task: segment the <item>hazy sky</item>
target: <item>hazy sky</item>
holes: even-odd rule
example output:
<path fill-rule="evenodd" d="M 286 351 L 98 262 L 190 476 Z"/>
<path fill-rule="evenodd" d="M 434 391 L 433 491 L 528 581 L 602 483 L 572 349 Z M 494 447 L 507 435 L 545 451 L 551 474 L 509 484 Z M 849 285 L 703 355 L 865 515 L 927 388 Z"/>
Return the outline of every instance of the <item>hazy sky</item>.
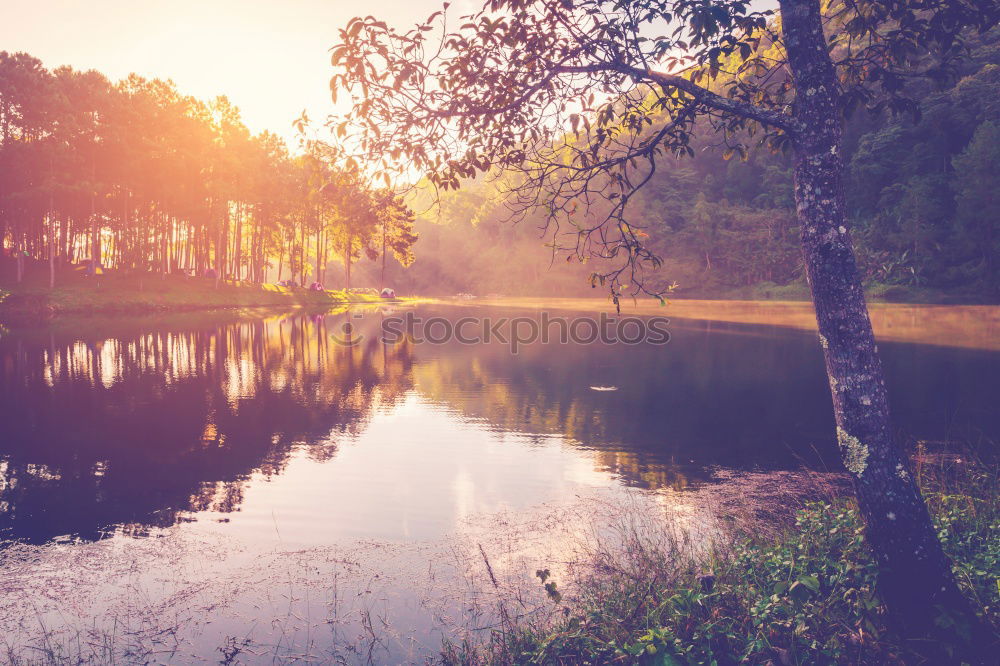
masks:
<path fill-rule="evenodd" d="M 79 69 L 96 69 L 115 81 L 133 72 L 147 77 L 172 78 L 181 92 L 207 100 L 224 93 L 241 109 L 246 124 L 254 131 L 268 129 L 289 139 L 295 135 L 291 123 L 306 107 L 314 118 L 322 120 L 331 109 L 328 84 L 331 73 L 328 50 L 337 40 L 337 32 L 352 16 L 372 14 L 396 26 L 407 27 L 439 8 L 442 0 L 366 0 L 362 2 L 342 0 L 0 0 L 0 50 L 29 52 L 51 69 L 64 64 Z"/>

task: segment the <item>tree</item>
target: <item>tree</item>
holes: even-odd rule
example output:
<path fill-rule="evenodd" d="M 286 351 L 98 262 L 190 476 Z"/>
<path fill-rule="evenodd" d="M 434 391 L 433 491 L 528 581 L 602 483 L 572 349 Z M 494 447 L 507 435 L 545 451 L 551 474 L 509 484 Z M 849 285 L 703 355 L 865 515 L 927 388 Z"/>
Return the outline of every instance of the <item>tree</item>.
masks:
<path fill-rule="evenodd" d="M 344 183 L 359 203 L 353 218 L 325 202 L 318 192 L 337 165 L 303 156 L 293 160 L 282 140 L 268 133 L 253 135 L 242 122 L 239 110 L 222 96 L 208 104 L 181 94 L 171 82 L 132 75 L 114 85 L 96 71 L 81 72 L 65 66 L 49 73 L 40 61 L 25 54 L 0 53 L 0 270 L 20 283 L 30 269 L 46 261 L 50 289 L 55 286 L 58 270 L 82 258 L 113 271 L 138 272 L 140 289 L 144 274 L 198 273 L 215 267 L 217 284 L 226 278 L 264 282 L 272 265 L 293 270 L 293 276 L 304 281 L 308 266 L 314 266 L 319 282 L 335 240 L 349 236 L 355 259 L 363 247 L 372 259 L 377 255 L 372 237 L 378 224 L 372 202 L 377 193 L 355 174 Z M 405 257 L 405 220 L 385 227 L 389 245 Z M 316 151 L 330 153 L 331 148 L 315 145 Z"/>
<path fill-rule="evenodd" d="M 983 265 L 982 273 L 990 288 L 997 289 L 995 257 L 1000 236 L 1000 199 L 997 195 L 994 178 L 1000 166 L 1000 127 L 988 120 L 979 126 L 967 148 L 953 160 L 954 169 L 960 174 L 958 198 L 959 221 L 963 235 L 970 241 Z"/>
<path fill-rule="evenodd" d="M 385 189 L 374 193 L 372 202 L 378 223 L 381 236 L 381 266 L 379 288 L 380 292 L 385 286 L 385 272 L 387 255 L 390 251 L 399 264 L 405 268 L 414 262 L 413 246 L 417 240 L 417 235 L 413 229 L 415 218 L 414 213 L 401 197 L 391 190 Z"/>
<path fill-rule="evenodd" d="M 709 203 L 703 192 L 699 194 L 691 211 L 690 224 L 695 243 L 704 259 L 704 269 L 707 273 L 712 268 L 710 253 L 716 241 L 718 220 L 718 211 L 716 207 Z"/>
<path fill-rule="evenodd" d="M 95 268 L 103 264 L 102 234 L 105 212 L 100 204 L 105 200 L 109 183 L 105 167 L 108 163 L 107 150 L 110 143 L 109 107 L 114 104 L 110 82 L 97 71 L 78 72 L 68 67 L 61 67 L 54 71 L 55 84 L 64 100 L 66 113 L 62 115 L 63 133 L 70 145 L 77 164 L 73 180 L 77 185 L 89 211 L 87 217 L 90 229 L 89 242 L 91 266 Z"/>
<path fill-rule="evenodd" d="M 0 52 L 0 215 L 3 219 L 0 238 L 11 236 L 11 253 L 15 259 L 16 282 L 21 282 L 24 275 L 24 260 L 29 251 L 31 231 L 30 218 L 37 216 L 37 200 L 41 178 L 39 156 L 28 148 L 44 136 L 52 121 L 50 110 L 53 101 L 51 74 L 44 69 L 40 61 L 26 54 Z M 24 168 L 29 165 L 36 168 Z"/>
<path fill-rule="evenodd" d="M 379 221 L 373 192 L 367 188 L 353 164 L 341 162 L 342 155 L 336 147 L 317 141 L 311 141 L 309 145 L 308 161 L 314 174 L 313 180 L 318 218 L 330 227 L 327 237 L 334 250 L 342 257 L 345 269 L 345 289 L 351 289 L 351 271 L 353 262 L 363 255 L 373 260 L 378 256 L 374 244 Z"/>
<path fill-rule="evenodd" d="M 643 224 L 628 218 L 628 202 L 651 178 L 662 155 L 692 154 L 692 130 L 699 119 L 708 119 L 729 156 L 746 156 L 748 142 L 762 142 L 793 155 L 794 193 L 802 248 L 832 395 L 838 440 L 867 528 L 867 538 L 880 566 L 880 592 L 892 615 L 910 636 L 937 631 L 942 607 L 965 627 L 978 624 L 957 586 L 903 452 L 893 440 L 883 373 L 867 310 L 845 210 L 843 139 L 844 116 L 858 106 L 898 113 L 914 110 L 901 70 L 944 80 L 962 51 L 965 31 L 990 28 L 999 16 L 996 1 L 952 2 L 948 0 L 779 0 L 777 15 L 746 0 L 643 0 L 635 3 L 597 0 L 491 0 L 480 12 L 464 17 L 438 41 L 431 39 L 440 11 L 409 32 L 399 32 L 373 17 L 353 19 L 341 32 L 331 58 L 339 70 L 330 83 L 335 94 L 345 91 L 353 97 L 353 111 L 332 126 L 340 136 L 358 136 L 358 153 L 386 170 L 418 170 L 436 187 L 452 189 L 480 173 L 510 173 L 509 200 L 515 211 L 544 209 L 557 252 L 619 260 L 618 268 L 592 277 L 609 286 L 616 304 L 622 293 L 662 293 L 647 286 L 644 271 L 661 263 L 644 240 Z"/>

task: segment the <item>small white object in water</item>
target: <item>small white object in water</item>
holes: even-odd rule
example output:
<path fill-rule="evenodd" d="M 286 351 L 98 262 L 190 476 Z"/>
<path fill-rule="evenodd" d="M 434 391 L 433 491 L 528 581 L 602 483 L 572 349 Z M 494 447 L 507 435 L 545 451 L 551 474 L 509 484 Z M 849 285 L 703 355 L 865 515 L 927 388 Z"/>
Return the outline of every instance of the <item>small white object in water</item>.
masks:
<path fill-rule="evenodd" d="M 614 386 L 590 386 L 590 389 L 596 391 L 614 391 L 618 390 L 618 387 Z"/>

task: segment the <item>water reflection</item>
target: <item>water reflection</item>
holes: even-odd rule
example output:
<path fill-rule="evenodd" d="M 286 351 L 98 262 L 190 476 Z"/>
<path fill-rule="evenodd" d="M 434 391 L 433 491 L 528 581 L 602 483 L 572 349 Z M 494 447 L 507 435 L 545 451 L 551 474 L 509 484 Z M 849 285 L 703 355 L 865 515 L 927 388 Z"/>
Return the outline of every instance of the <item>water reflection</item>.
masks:
<path fill-rule="evenodd" d="M 233 521 L 233 529 L 280 531 L 275 511 L 319 541 L 344 535 L 410 538 L 439 534 L 457 518 L 511 504 L 543 502 L 583 486 L 618 484 L 648 488 L 681 487 L 701 479 L 709 467 L 786 468 L 835 460 L 828 392 L 815 336 L 779 328 L 705 322 L 675 323 L 668 346 L 532 345 L 513 357 L 504 344 L 385 345 L 377 335 L 382 312 L 372 309 L 313 315 L 236 317 L 194 316 L 167 319 L 64 323 L 48 328 L 11 331 L 0 339 L 0 535 L 39 543 L 64 535 L 97 540 L 111 527 L 133 533 L 193 520 Z M 1000 435 L 995 403 L 1000 391 L 1000 355 L 992 352 L 887 343 L 884 353 L 897 425 L 909 436 L 932 438 Z M 335 344 L 349 323 L 355 345 Z M 615 392 L 592 392 L 594 385 L 618 386 Z"/>
<path fill-rule="evenodd" d="M 204 510 L 231 511 L 241 503 L 246 476 L 255 471 L 267 477 L 282 473 L 294 444 L 307 442 L 310 459 L 322 461 L 335 455 L 337 436 L 359 432 L 374 409 L 394 404 L 409 387 L 411 352 L 405 345 L 386 349 L 373 340 L 365 346 L 347 347 L 332 344 L 325 328 L 336 316 L 261 319 L 221 324 L 207 323 L 182 331 L 152 331 L 111 338 L 68 339 L 60 335 L 17 337 L 2 342 L 2 421 L 4 425 L 0 523 L 9 534 L 37 541 L 67 533 L 96 539 L 108 525 L 127 524 L 136 529 L 174 524 L 180 512 Z"/>

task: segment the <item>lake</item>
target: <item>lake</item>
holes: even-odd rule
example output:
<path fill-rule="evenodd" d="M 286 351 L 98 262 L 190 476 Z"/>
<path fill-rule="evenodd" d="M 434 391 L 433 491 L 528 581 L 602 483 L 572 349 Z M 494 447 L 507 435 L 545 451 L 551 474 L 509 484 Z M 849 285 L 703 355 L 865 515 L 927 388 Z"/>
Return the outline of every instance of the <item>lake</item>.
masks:
<path fill-rule="evenodd" d="M 608 308 L 599 301 L 477 302 L 360 307 L 325 313 L 246 312 L 101 319 L 59 319 L 45 325 L 0 327 L 0 563 L 7 588 L 0 606 L 0 631 L 27 644 L 52 633 L 66 654 L 93 651 L 93 636 L 107 636 L 109 617 L 128 629 L 124 655 L 182 661 L 235 646 L 261 660 L 298 655 L 306 661 L 404 661 L 428 654 L 449 630 L 444 617 L 459 614 L 480 591 L 467 581 L 481 551 L 515 579 L 519 568 L 562 557 L 566 525 L 596 506 L 651 502 L 659 508 L 693 505 L 748 478 L 782 479 L 801 466 L 839 472 L 829 394 L 818 341 L 806 305 L 684 304 L 623 311 L 647 326 L 653 316 L 668 316 L 665 339 L 619 343 L 524 339 L 515 352 L 499 320 L 537 321 L 543 311 L 568 325 Z M 935 443 L 952 439 L 989 447 L 1000 438 L 1000 360 L 997 308 L 873 307 L 896 429 L 901 438 Z M 372 638 L 373 617 L 393 626 L 392 640 Z M 498 327 L 488 342 L 476 337 L 485 319 Z M 456 339 L 461 320 L 474 341 Z M 407 327 L 413 335 L 387 335 Z"/>

